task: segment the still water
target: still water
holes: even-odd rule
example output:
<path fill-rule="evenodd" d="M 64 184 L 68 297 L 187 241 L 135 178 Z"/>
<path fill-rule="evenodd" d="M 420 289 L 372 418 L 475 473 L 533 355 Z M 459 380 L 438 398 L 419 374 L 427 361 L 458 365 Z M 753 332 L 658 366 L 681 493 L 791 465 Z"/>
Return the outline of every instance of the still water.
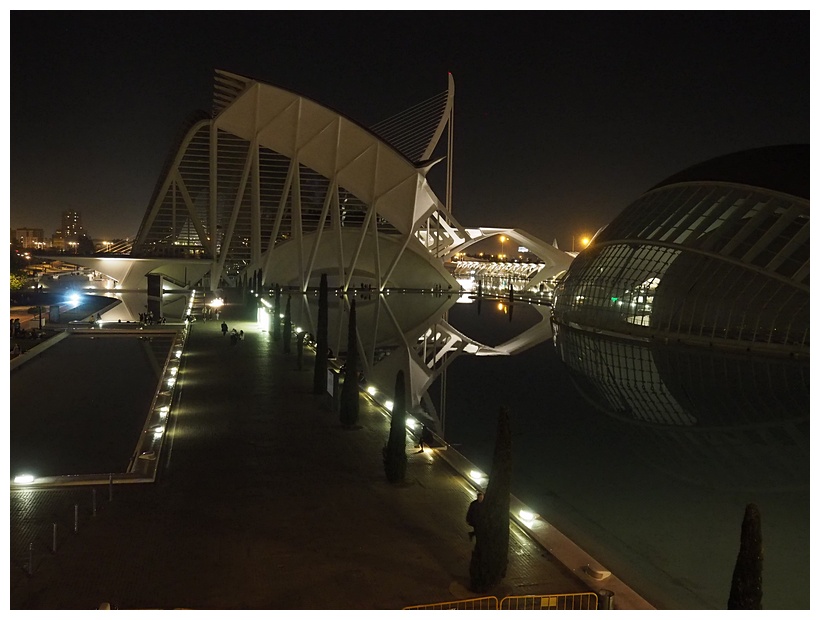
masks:
<path fill-rule="evenodd" d="M 513 494 L 569 537 L 659 609 L 726 609 L 745 507 L 750 502 L 760 508 L 764 551 L 763 576 L 763 604 L 765 609 L 809 609 L 810 527 L 809 461 L 805 453 L 773 454 L 771 446 L 752 447 L 758 470 L 770 462 L 801 473 L 796 482 L 756 484 L 754 476 L 734 478 L 745 467 L 726 467 L 734 452 L 702 444 L 696 452 L 689 446 L 657 441 L 651 431 L 621 422 L 595 409 L 574 385 L 551 340 L 547 308 L 482 300 L 480 305 L 464 295 L 378 295 L 367 292 L 356 297 L 359 345 L 365 359 L 367 380 L 392 393 L 396 369 L 410 367 L 411 389 L 425 394 L 417 407 L 440 412 L 441 369 L 446 367 L 446 395 L 441 428 L 446 440 L 485 472 L 490 471 L 497 412 L 504 405 L 511 413 L 513 444 Z M 345 357 L 349 299 L 331 295 L 329 314 L 330 349 Z M 280 311 L 290 296 L 293 322 L 312 332 L 316 328 L 317 295 L 282 295 Z M 124 300 L 119 312 L 143 308 L 144 295 L 135 300 Z"/>
<path fill-rule="evenodd" d="M 734 486 L 725 475 L 724 455 L 702 452 L 673 454 L 667 444 L 659 452 L 650 435 L 599 412 L 582 397 L 556 354 L 551 339 L 515 355 L 482 357 L 460 355 L 447 369 L 445 437 L 485 472 L 490 469 L 497 410 L 505 405 L 511 412 L 514 464 L 514 494 L 575 541 L 657 607 L 664 609 L 726 609 L 746 503 L 754 502 L 761 510 L 764 549 L 763 604 L 766 609 L 809 609 L 809 484 L 759 488 L 745 480 Z M 489 345 L 497 345 L 541 320 L 541 315 L 526 304 L 515 304 L 511 321 L 508 308 L 484 301 L 479 314 L 477 304 L 455 304 L 448 312 L 448 323 L 464 334 Z M 795 467 L 804 469 L 808 481 L 809 460 L 795 454 Z M 431 387 L 434 402 L 438 403 L 438 382 Z M 697 467 L 685 468 L 687 459 L 697 459 Z"/>

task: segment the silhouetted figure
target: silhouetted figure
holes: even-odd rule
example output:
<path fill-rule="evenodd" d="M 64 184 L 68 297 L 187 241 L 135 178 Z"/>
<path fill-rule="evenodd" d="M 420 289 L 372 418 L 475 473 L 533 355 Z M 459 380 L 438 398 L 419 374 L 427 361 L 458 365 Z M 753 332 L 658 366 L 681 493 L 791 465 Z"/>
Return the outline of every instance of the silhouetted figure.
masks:
<path fill-rule="evenodd" d="M 224 337 L 228 332 L 228 325 L 223 321 L 221 325 L 222 336 L 223 335 Z"/>
<path fill-rule="evenodd" d="M 466 522 L 474 529 L 467 534 L 470 540 L 474 539 L 476 535 L 475 529 L 479 514 L 483 508 L 482 503 L 484 499 L 484 493 L 480 491 L 477 494 L 477 498 L 469 505 L 466 517 Z"/>
<path fill-rule="evenodd" d="M 422 425 L 420 430 L 418 434 L 418 441 L 417 446 L 419 449 L 417 453 L 423 453 L 425 444 L 430 448 L 430 441 L 432 436 L 429 430 L 426 425 Z"/>

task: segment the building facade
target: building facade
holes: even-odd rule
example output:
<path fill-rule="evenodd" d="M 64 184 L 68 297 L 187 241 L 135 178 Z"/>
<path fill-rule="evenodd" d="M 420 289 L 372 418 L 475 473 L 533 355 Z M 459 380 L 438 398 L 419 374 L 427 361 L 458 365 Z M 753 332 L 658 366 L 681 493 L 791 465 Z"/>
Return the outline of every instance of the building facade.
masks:
<path fill-rule="evenodd" d="M 35 228 L 19 228 L 14 231 L 14 238 L 16 243 L 21 247 L 27 249 L 42 249 L 46 247 L 46 243 L 43 229 Z"/>
<path fill-rule="evenodd" d="M 724 460 L 728 479 L 742 479 L 752 486 L 802 484 L 808 480 L 809 420 L 809 146 L 783 146 L 736 153 L 687 169 L 654 187 L 631 204 L 580 253 L 557 288 L 553 316 L 556 348 L 581 391 L 599 408 L 657 444 L 661 453 L 683 455 L 679 461 L 665 463 L 682 476 L 692 475 L 704 453 Z"/>

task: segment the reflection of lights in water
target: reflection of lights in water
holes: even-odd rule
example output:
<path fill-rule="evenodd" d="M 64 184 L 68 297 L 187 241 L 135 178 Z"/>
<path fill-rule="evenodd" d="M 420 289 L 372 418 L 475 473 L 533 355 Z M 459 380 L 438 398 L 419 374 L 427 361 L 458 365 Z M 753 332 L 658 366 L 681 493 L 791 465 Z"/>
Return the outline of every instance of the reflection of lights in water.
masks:
<path fill-rule="evenodd" d="M 476 285 L 475 284 L 475 280 L 471 277 L 469 278 L 458 278 L 456 279 L 459 284 L 464 291 L 471 292 L 475 289 Z"/>

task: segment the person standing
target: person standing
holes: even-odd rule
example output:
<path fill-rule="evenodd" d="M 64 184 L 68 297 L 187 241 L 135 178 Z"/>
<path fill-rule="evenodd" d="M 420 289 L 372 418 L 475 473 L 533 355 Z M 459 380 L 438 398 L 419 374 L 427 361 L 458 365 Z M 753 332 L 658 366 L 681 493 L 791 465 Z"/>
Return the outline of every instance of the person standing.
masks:
<path fill-rule="evenodd" d="M 228 332 L 228 325 L 223 321 L 221 325 L 222 336 L 223 335 L 224 337 Z"/>
<path fill-rule="evenodd" d="M 479 491 L 475 500 L 470 503 L 466 516 L 466 522 L 474 529 L 467 534 L 470 540 L 474 539 L 476 535 L 476 525 L 479 515 L 483 508 L 482 503 L 484 499 L 484 492 Z"/>
<path fill-rule="evenodd" d="M 423 453 L 425 444 L 430 448 L 431 433 L 426 425 L 422 425 L 417 437 L 418 441 L 417 446 L 419 449 L 417 453 Z"/>

